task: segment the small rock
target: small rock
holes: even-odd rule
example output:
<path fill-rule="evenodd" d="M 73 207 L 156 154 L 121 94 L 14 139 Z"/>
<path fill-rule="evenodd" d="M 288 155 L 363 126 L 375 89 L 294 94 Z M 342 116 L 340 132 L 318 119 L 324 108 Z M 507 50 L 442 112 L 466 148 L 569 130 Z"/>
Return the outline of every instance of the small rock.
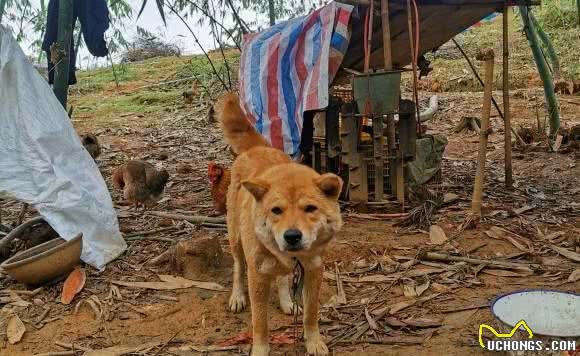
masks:
<path fill-rule="evenodd" d="M 33 303 L 38 306 L 40 306 L 44 305 L 44 301 L 40 300 L 42 299 L 36 298 L 34 300 L 33 298 Z"/>

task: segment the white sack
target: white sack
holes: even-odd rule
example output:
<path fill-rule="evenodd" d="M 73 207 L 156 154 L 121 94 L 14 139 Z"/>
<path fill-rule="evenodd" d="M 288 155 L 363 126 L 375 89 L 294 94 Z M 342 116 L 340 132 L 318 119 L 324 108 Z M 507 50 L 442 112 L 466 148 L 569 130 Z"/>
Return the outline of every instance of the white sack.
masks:
<path fill-rule="evenodd" d="M 124 251 L 126 244 L 119 231 L 117 218 L 108 189 L 94 161 L 82 145 L 65 111 L 53 93 L 47 82 L 28 61 L 9 29 L 0 26 L 0 191 L 11 193 L 20 200 L 31 203 L 52 227 L 65 239 L 70 239 L 81 231 L 83 235 L 82 261 L 100 269 Z"/>

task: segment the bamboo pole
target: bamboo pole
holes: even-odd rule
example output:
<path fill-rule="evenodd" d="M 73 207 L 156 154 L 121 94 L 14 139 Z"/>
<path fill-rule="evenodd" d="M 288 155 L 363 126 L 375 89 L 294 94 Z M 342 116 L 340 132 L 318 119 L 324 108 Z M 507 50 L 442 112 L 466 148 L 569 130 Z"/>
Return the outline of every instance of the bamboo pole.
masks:
<path fill-rule="evenodd" d="M 503 16 L 503 93 L 504 119 L 504 139 L 505 161 L 504 171 L 505 177 L 505 184 L 508 189 L 513 189 L 512 162 L 511 126 L 511 120 L 509 98 L 509 45 L 508 41 L 509 21 L 508 7 L 506 2 L 504 6 Z"/>
<path fill-rule="evenodd" d="M 550 121 L 550 136 L 554 138 L 560 126 L 560 120 L 557 100 L 554 89 L 554 85 L 546 62 L 542 54 L 539 44 L 535 28 L 529 19 L 528 13 L 529 9 L 525 6 L 520 6 L 519 9 L 524 26 L 524 30 L 527 38 L 541 79 L 543 83 L 544 93 Z"/>
<path fill-rule="evenodd" d="M 476 58 L 481 61 L 484 61 L 484 70 L 485 74 L 484 83 L 484 93 L 481 126 L 479 141 L 479 149 L 476 176 L 475 177 L 474 190 L 472 200 L 472 211 L 474 215 L 481 216 L 481 212 L 486 155 L 487 146 L 489 131 L 489 121 L 491 109 L 491 99 L 493 82 L 494 60 L 494 54 L 493 49 L 486 49 L 484 50 L 480 50 Z"/>
<path fill-rule="evenodd" d="M 61 52 L 63 58 L 50 58 L 55 64 L 55 76 L 53 88 L 55 95 L 66 110 L 67 104 L 69 73 L 69 69 L 71 60 L 70 56 L 71 48 L 71 41 L 73 29 L 73 0 L 59 0 L 59 7 L 58 30 L 57 44 L 58 52 Z"/>

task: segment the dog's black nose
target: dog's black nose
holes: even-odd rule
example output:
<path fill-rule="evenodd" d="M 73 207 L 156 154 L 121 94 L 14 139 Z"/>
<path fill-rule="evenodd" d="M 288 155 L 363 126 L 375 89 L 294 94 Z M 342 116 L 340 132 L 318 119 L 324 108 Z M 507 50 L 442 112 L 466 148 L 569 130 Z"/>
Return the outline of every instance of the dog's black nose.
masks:
<path fill-rule="evenodd" d="M 285 241 L 287 242 L 289 246 L 295 246 L 299 244 L 300 244 L 302 237 L 302 233 L 300 230 L 296 229 L 290 229 L 285 232 L 283 236 Z"/>

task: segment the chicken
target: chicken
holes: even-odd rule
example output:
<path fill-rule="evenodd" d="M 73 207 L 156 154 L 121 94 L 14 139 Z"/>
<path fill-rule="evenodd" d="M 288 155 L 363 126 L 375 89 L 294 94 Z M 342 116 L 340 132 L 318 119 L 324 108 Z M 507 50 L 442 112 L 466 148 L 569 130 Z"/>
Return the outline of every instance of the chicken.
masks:
<path fill-rule="evenodd" d="M 98 140 L 96 136 L 92 134 L 86 134 L 82 136 L 81 137 L 81 142 L 82 144 L 89 153 L 93 159 L 95 159 L 100 155 L 101 151 L 101 149 Z"/>
<path fill-rule="evenodd" d="M 135 160 L 131 160 L 124 165 L 119 167 L 113 172 L 112 181 L 117 189 L 123 190 L 124 198 L 129 202 L 135 205 L 136 210 L 141 203 L 146 209 L 160 200 L 163 194 L 165 186 L 169 178 L 168 172 L 163 169 L 158 171 L 154 166 L 146 162 Z"/>
<path fill-rule="evenodd" d="M 211 183 L 211 196 L 213 201 L 215 213 L 216 217 L 217 216 L 225 214 L 227 210 L 226 205 L 228 188 L 229 188 L 231 178 L 230 175 L 230 171 L 226 168 L 220 165 L 213 162 L 208 163 L 208 173 L 209 179 Z"/>

